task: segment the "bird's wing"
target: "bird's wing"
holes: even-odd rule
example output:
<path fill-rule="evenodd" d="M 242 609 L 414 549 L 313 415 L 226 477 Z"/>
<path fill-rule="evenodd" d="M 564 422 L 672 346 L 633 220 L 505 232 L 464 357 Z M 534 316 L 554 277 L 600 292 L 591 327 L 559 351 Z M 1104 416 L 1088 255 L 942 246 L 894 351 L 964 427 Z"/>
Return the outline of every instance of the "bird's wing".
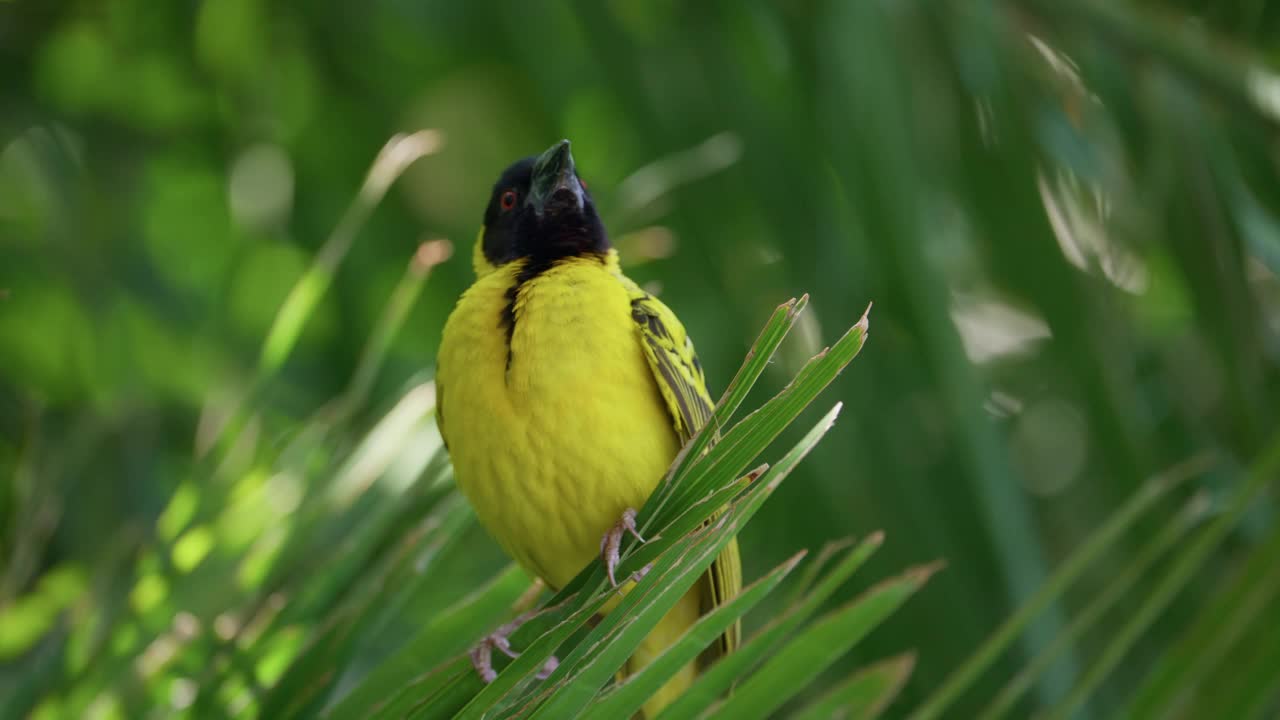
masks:
<path fill-rule="evenodd" d="M 682 444 L 687 443 L 698 430 L 711 420 L 714 407 L 706 387 L 703 370 L 685 329 L 673 312 L 663 303 L 624 277 L 631 299 L 632 316 L 640 335 L 642 347 Z M 706 601 L 709 607 L 720 606 L 739 593 L 742 584 L 740 558 L 736 538 L 724 548 L 708 571 Z M 735 623 L 720 639 L 719 652 L 726 654 L 738 646 L 741 632 L 740 623 Z"/>
<path fill-rule="evenodd" d="M 682 443 L 687 442 L 703 426 L 711 420 L 713 406 L 705 386 L 705 378 L 691 341 L 677 318 L 666 306 L 652 296 L 641 291 L 631 300 L 632 314 L 642 340 L 642 346 L 660 390 L 671 414 Z"/>

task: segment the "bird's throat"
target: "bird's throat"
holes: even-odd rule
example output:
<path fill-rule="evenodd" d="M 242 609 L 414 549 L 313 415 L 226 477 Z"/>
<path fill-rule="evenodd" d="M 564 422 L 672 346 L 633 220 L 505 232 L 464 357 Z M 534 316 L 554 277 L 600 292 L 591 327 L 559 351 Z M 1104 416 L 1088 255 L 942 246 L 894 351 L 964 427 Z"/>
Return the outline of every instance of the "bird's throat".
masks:
<path fill-rule="evenodd" d="M 523 319 L 524 311 L 520 309 L 527 305 L 522 300 L 522 293 L 528 292 L 534 281 L 561 264 L 576 263 L 584 263 L 590 265 L 599 265 L 602 269 L 608 267 L 611 253 L 589 251 L 563 255 L 549 253 L 537 255 L 514 261 L 521 264 L 513 275 L 511 284 L 506 291 L 506 302 L 501 312 L 500 323 L 506 334 L 506 368 L 510 369 L 513 357 L 513 340 L 517 325 Z"/>

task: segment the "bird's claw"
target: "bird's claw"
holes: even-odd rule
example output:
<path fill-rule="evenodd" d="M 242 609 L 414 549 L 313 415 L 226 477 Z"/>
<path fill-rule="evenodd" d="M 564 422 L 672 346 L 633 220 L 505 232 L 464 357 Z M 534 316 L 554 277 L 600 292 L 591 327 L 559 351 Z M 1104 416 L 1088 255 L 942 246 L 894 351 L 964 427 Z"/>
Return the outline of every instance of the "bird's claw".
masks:
<path fill-rule="evenodd" d="M 523 614 L 483 638 L 469 653 L 472 665 L 486 685 L 496 679 L 497 673 L 492 664 L 493 650 L 497 649 L 511 659 L 519 658 L 519 653 L 511 650 L 509 636 L 530 619 L 539 613 L 536 610 Z M 536 674 L 537 679 L 545 679 L 558 667 L 558 659 L 553 655 L 545 662 L 543 668 Z"/>
<path fill-rule="evenodd" d="M 620 561 L 620 551 L 621 543 L 625 533 L 629 532 L 641 543 L 645 542 L 644 538 L 639 534 L 636 524 L 636 511 L 628 507 L 623 513 L 620 519 L 601 539 L 600 548 L 602 561 L 605 565 L 610 582 L 613 587 L 617 587 L 616 569 Z"/>
<path fill-rule="evenodd" d="M 557 668 L 559 663 L 558 658 L 552 656 L 547 659 L 542 668 L 534 677 L 539 680 L 544 680 L 550 676 Z"/>
<path fill-rule="evenodd" d="M 471 662 L 483 682 L 487 684 L 496 680 L 497 674 L 492 665 L 492 646 L 491 637 L 488 636 L 470 650 L 469 654 Z"/>

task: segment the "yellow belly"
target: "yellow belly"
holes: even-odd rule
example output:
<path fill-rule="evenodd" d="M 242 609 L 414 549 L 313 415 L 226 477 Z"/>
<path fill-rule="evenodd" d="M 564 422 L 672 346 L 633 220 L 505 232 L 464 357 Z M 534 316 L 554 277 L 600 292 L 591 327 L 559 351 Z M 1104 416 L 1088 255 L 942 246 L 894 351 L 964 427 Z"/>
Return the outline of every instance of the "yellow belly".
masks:
<path fill-rule="evenodd" d="M 502 313 L 518 263 L 512 263 L 482 277 L 463 295 L 445 327 L 437 371 L 444 431 L 460 488 L 473 505 L 482 524 L 518 562 L 556 588 L 564 585 L 598 554 L 600 538 L 628 507 L 641 507 L 679 449 L 675 429 L 644 357 L 625 288 L 602 263 L 587 258 L 561 263 L 525 285 L 518 302 L 509 364 Z"/>

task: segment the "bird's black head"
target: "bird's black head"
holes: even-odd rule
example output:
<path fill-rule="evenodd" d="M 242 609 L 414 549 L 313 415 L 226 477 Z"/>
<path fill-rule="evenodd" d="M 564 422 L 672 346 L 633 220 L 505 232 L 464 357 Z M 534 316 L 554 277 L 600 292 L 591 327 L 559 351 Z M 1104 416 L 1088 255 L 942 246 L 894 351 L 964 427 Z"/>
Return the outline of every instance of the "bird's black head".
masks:
<path fill-rule="evenodd" d="M 568 140 L 561 140 L 539 156 L 518 161 L 506 169 L 494 186 L 485 214 L 481 242 L 484 258 L 491 265 L 498 266 L 515 259 L 525 258 L 544 266 L 564 257 L 604 253 L 609 247 L 606 233 L 585 186 L 577 176 Z"/>

